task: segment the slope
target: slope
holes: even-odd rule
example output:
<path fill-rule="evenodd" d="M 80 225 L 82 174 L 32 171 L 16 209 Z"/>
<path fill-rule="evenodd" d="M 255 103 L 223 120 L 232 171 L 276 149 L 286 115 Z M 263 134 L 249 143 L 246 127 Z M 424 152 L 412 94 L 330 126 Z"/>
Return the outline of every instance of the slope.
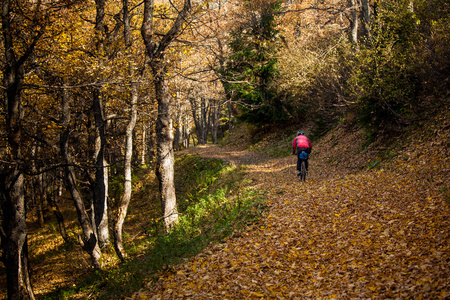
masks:
<path fill-rule="evenodd" d="M 450 296 L 449 176 L 449 116 L 445 111 L 441 116 L 398 139 L 396 143 L 385 144 L 382 140 L 362 148 L 361 131 L 348 132 L 343 125 L 332 131 L 314 146 L 310 164 L 310 178 L 304 185 L 295 180 L 295 157 L 270 158 L 259 153 L 233 148 L 210 146 L 192 149 L 204 157 L 217 157 L 236 164 L 245 163 L 251 188 L 267 192 L 269 209 L 265 218 L 242 233 L 237 233 L 223 243 L 213 245 L 201 254 L 160 274 L 156 284 L 150 283 L 133 295 L 132 299 L 237 299 L 248 298 L 275 299 L 360 298 L 383 299 L 387 298 L 446 299 Z"/>

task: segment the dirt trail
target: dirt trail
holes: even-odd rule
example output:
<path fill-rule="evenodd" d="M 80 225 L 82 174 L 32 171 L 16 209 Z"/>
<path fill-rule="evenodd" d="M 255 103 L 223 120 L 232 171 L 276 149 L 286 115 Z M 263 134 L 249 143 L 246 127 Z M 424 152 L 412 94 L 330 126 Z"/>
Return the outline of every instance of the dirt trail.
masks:
<path fill-rule="evenodd" d="M 449 299 L 450 295 L 450 227 L 449 208 L 442 193 L 419 182 L 414 172 L 401 174 L 392 170 L 383 169 L 355 172 L 350 169 L 330 164 L 320 154 L 310 159 L 310 175 L 307 182 L 303 184 L 297 181 L 295 174 L 295 156 L 273 159 L 255 153 L 211 146 L 192 149 L 204 157 L 216 157 L 234 164 L 246 164 L 247 176 L 252 188 L 267 191 L 269 210 L 261 224 L 256 225 L 218 245 L 213 245 L 205 251 L 183 264 L 176 266 L 174 272 L 161 274 L 156 286 L 145 288 L 134 294 L 133 299 L 352 299 L 411 299 Z"/>

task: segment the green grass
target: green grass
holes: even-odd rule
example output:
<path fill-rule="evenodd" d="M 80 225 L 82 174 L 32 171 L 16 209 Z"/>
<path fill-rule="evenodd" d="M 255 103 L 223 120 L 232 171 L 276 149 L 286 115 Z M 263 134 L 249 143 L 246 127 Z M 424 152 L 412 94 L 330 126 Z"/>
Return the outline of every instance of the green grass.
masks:
<path fill-rule="evenodd" d="M 125 242 L 125 247 L 129 257 L 123 262 L 108 269 L 92 272 L 73 286 L 58 290 L 51 294 L 46 295 L 44 299 L 71 299 L 76 297 L 102 299 L 114 299 L 123 298 L 142 288 L 144 284 L 150 284 L 157 279 L 157 274 L 162 270 L 170 270 L 171 266 L 199 253 L 210 244 L 223 241 L 232 234 L 243 229 L 259 220 L 266 208 L 263 194 L 245 188 L 244 167 L 231 167 L 216 159 L 205 160 L 196 155 L 187 155 L 176 159 L 176 183 L 180 217 L 179 222 L 168 235 L 164 233 L 163 223 L 156 221 L 144 229 L 148 236 L 141 241 Z"/>

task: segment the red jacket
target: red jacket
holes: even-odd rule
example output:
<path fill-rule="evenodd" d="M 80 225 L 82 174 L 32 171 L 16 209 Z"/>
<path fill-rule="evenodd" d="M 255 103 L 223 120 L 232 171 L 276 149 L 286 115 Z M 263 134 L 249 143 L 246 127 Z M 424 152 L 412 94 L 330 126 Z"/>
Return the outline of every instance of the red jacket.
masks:
<path fill-rule="evenodd" d="M 311 153 L 312 145 L 310 141 L 307 137 L 303 135 L 298 135 L 293 141 L 293 153 L 295 153 L 297 147 L 298 148 L 307 148 L 307 153 Z"/>

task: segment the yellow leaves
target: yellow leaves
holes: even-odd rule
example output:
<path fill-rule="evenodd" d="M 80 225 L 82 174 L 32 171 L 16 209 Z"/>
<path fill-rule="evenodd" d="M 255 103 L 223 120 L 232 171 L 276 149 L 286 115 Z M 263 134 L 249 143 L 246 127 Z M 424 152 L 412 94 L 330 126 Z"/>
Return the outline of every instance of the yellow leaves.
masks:
<path fill-rule="evenodd" d="M 351 174 L 344 177 L 331 172 L 318 160 L 314 161 L 314 170 L 325 170 L 324 178 L 317 178 L 307 186 L 296 186 L 288 179 L 296 175 L 289 172 L 287 160 L 280 159 L 276 162 L 265 162 L 264 166 L 249 166 L 248 170 L 255 188 L 268 191 L 270 210 L 261 222 L 243 233 L 229 239 L 221 247 L 212 247 L 205 255 L 196 258 L 180 267 L 181 272 L 172 277 L 167 276 L 164 280 L 171 280 L 173 293 L 169 295 L 159 286 L 154 290 L 155 294 L 174 299 L 176 295 L 183 295 L 183 289 L 207 295 L 206 298 L 249 299 L 303 298 L 320 299 L 346 299 L 363 295 L 367 298 L 398 298 L 426 294 L 431 299 L 448 294 L 441 292 L 446 283 L 445 278 L 450 250 L 445 238 L 450 226 L 447 218 L 448 208 L 438 205 L 437 191 L 429 190 L 411 177 L 398 175 L 389 168 Z"/>

